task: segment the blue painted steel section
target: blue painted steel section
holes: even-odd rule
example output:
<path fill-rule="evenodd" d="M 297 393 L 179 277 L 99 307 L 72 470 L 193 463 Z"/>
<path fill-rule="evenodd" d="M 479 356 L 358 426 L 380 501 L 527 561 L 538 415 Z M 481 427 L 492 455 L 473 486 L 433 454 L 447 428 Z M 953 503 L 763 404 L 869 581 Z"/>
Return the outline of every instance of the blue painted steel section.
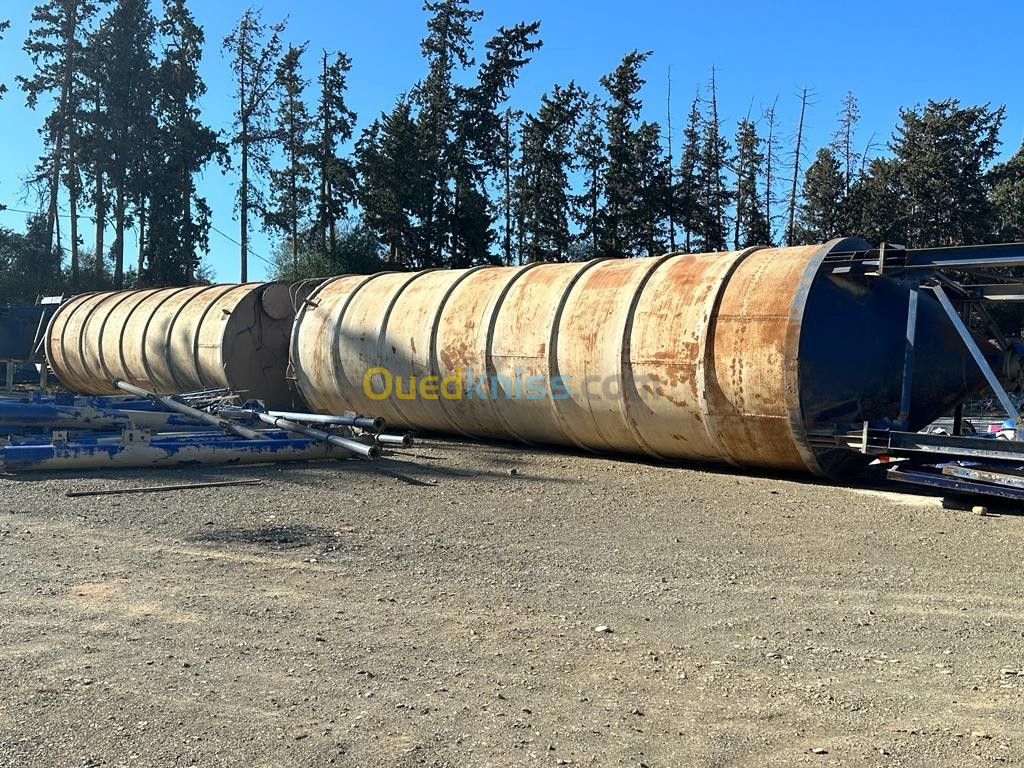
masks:
<path fill-rule="evenodd" d="M 171 466 L 196 463 L 207 464 L 254 463 L 263 461 L 296 460 L 332 457 L 332 447 L 309 439 L 235 440 L 200 442 L 165 441 L 145 444 L 83 444 L 13 445 L 0 448 L 0 460 L 5 471 L 14 472 L 48 469 L 118 466 Z M 348 453 L 333 450 L 334 457 L 347 457 Z M 120 457 L 124 462 L 118 463 Z"/>
<path fill-rule="evenodd" d="M 46 319 L 55 311 L 56 304 L 27 306 L 9 305 L 0 305 L 0 359 L 9 360 L 26 361 L 30 360 L 34 351 L 33 346 L 39 328 L 46 329 Z"/>

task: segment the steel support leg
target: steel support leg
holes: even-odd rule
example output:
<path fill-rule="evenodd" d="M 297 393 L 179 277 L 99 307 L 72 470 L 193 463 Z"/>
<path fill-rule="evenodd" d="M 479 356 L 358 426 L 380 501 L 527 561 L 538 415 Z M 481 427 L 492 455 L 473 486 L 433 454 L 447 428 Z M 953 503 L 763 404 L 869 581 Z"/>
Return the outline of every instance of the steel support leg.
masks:
<path fill-rule="evenodd" d="M 909 429 L 908 423 L 911 404 L 911 399 L 915 345 L 916 323 L 919 294 L 917 290 L 911 290 L 909 294 L 907 319 L 905 356 L 902 383 L 901 406 L 898 421 L 902 429 Z"/>
<path fill-rule="evenodd" d="M 1022 421 L 1020 415 L 989 365 L 987 361 L 941 286 L 933 286 L 932 289 L 960 336 L 1006 413 L 1017 425 Z"/>

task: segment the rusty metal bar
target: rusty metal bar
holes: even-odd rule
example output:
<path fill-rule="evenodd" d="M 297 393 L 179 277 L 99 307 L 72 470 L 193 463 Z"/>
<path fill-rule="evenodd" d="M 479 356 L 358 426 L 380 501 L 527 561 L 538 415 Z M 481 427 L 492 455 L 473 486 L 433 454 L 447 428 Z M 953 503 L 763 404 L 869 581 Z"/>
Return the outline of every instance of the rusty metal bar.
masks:
<path fill-rule="evenodd" d="M 262 484 L 263 479 L 251 479 L 219 481 L 139 487 L 104 489 L 94 489 L 78 491 L 67 491 L 65 495 L 72 498 L 108 495 L 122 495 L 140 493 L 150 493 L 183 490 L 190 490 L 198 488 L 207 488 Z"/>

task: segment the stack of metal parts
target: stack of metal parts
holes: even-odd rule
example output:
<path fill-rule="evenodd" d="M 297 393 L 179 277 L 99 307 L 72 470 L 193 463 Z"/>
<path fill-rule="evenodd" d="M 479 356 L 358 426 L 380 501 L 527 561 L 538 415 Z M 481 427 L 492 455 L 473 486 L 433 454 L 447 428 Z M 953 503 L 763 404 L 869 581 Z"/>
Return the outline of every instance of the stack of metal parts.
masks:
<path fill-rule="evenodd" d="M 412 445 L 411 435 L 384 434 L 384 420 L 347 414 L 339 416 L 269 411 L 256 402 L 238 405 L 238 398 L 227 390 L 208 390 L 167 398 L 119 380 L 114 386 L 123 396 L 88 397 L 69 395 L 0 398 L 0 471 L 7 472 L 254 463 L 322 459 L 356 459 L 373 461 L 380 457 L 383 446 Z"/>

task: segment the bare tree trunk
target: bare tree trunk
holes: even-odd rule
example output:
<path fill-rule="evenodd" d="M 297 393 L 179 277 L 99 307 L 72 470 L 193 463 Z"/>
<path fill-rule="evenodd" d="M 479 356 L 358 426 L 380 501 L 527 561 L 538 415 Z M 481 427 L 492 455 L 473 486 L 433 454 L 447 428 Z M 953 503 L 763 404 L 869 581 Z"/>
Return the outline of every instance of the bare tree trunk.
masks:
<path fill-rule="evenodd" d="M 125 184 L 123 178 L 119 178 L 115 194 L 115 239 L 113 248 L 114 264 L 114 287 L 119 290 L 123 287 L 124 277 L 124 241 L 126 210 Z"/>
<path fill-rule="evenodd" d="M 504 258 L 503 262 L 506 266 L 510 266 L 512 261 L 512 236 L 511 223 L 512 219 L 511 170 L 512 157 L 511 136 L 511 113 L 506 109 L 504 131 L 505 151 L 503 168 L 504 194 L 503 203 L 504 225 L 503 242 Z"/>
<path fill-rule="evenodd" d="M 142 284 L 144 268 L 147 219 L 147 211 L 145 198 L 140 203 L 139 208 L 138 249 L 137 278 L 138 284 Z"/>
<path fill-rule="evenodd" d="M 56 146 L 50 159 L 52 164 L 49 181 L 49 197 L 46 222 L 47 232 L 47 248 L 52 251 L 54 245 L 55 231 L 57 226 L 58 198 L 60 183 L 60 171 L 62 162 L 57 153 Z M 56 134 L 61 137 L 61 131 Z"/>
<path fill-rule="evenodd" d="M 802 139 L 805 113 L 807 104 L 808 90 L 806 86 L 801 91 L 801 108 L 795 144 L 793 173 L 788 212 L 788 221 L 786 241 L 787 246 L 792 246 L 794 242 L 794 232 L 798 185 L 802 145 Z"/>
<path fill-rule="evenodd" d="M 241 138 L 241 173 L 240 208 L 240 282 L 244 283 L 248 281 L 247 269 L 248 235 L 249 193 L 248 168 L 249 153 L 248 138 L 244 129 Z"/>
<path fill-rule="evenodd" d="M 79 193 L 76 183 L 72 182 L 69 187 L 70 234 L 71 272 L 71 280 L 73 291 L 78 292 L 80 285 L 80 264 L 78 238 L 78 197 Z M 77 168 L 73 171 L 77 176 Z"/>
<path fill-rule="evenodd" d="M 95 215 L 95 265 L 96 287 L 100 288 L 103 282 L 104 272 L 106 209 L 106 196 L 103 172 L 97 167 L 96 172 L 96 182 L 94 199 Z"/>
<path fill-rule="evenodd" d="M 765 215 L 769 234 L 772 235 L 774 230 L 772 211 L 774 180 L 773 170 L 774 166 L 775 131 L 777 97 L 771 108 L 765 112 L 768 126 L 768 131 L 766 145 L 765 174 Z"/>
<path fill-rule="evenodd" d="M 290 196 L 291 214 L 290 228 L 291 246 L 293 266 L 293 276 L 298 279 L 298 206 L 297 181 L 295 172 L 293 170 L 290 181 Z M 294 155 L 291 160 L 293 169 L 297 161 Z"/>
<path fill-rule="evenodd" d="M 328 66 L 328 54 L 325 49 L 323 53 L 322 78 L 322 90 L 321 101 L 323 105 L 323 120 L 321 142 L 320 169 L 320 220 L 318 224 L 322 250 L 326 250 L 328 234 L 328 221 L 330 225 L 332 252 L 334 245 L 334 227 L 333 216 L 328 210 L 328 194 L 329 190 L 328 169 L 330 149 L 329 140 L 330 124 L 329 124 L 327 84 Z"/>
<path fill-rule="evenodd" d="M 667 199 L 668 227 L 670 241 L 669 246 L 672 252 L 676 251 L 675 210 L 674 171 L 672 148 L 673 139 L 672 135 L 671 114 L 672 110 L 671 91 L 672 80 L 671 75 L 671 66 L 669 66 L 667 81 L 667 104 L 666 117 L 668 180 Z"/>
<path fill-rule="evenodd" d="M 182 187 L 185 191 L 182 207 L 183 240 L 192 250 L 187 254 L 181 254 L 186 265 L 185 274 L 186 283 L 191 284 L 195 279 L 195 240 L 192 216 L 192 196 L 193 192 L 191 175 L 183 171 Z"/>
<path fill-rule="evenodd" d="M 63 259 L 63 248 L 61 236 L 61 232 L 59 220 L 59 216 L 55 216 L 54 221 L 54 235 L 55 239 L 54 246 L 59 255 L 60 258 Z"/>

